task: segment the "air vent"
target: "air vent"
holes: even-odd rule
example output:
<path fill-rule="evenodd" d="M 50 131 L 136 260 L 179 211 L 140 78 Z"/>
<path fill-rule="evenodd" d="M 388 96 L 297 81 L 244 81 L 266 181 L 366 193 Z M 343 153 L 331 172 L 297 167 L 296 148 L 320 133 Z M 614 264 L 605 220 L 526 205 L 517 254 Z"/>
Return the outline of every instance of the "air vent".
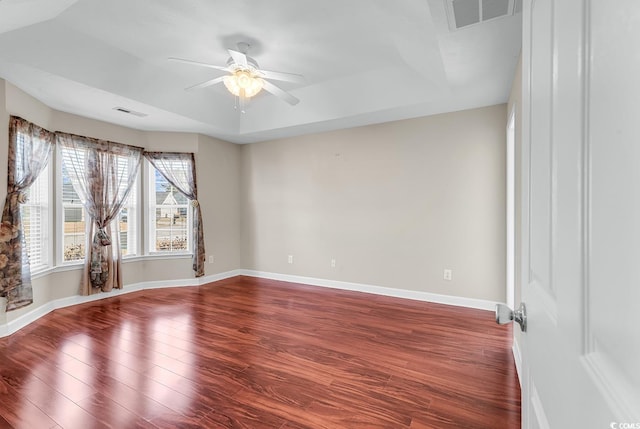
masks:
<path fill-rule="evenodd" d="M 444 0 L 447 12 L 449 26 L 451 31 L 477 24 L 502 17 L 516 14 L 522 11 L 522 0 Z"/>
<path fill-rule="evenodd" d="M 124 113 L 140 117 L 145 117 L 149 115 L 147 114 L 135 111 L 122 107 L 115 107 L 112 109 L 123 113 Z"/>

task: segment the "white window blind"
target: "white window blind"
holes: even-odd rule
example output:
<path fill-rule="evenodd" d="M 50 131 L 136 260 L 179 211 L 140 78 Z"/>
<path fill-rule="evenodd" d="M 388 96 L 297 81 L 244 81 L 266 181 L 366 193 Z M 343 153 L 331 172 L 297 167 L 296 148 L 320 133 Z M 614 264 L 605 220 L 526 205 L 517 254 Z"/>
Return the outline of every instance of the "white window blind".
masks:
<path fill-rule="evenodd" d="M 49 165 L 40 174 L 33 184 L 26 191 L 27 201 L 21 205 L 21 213 L 27 254 L 29 255 L 29 259 L 32 272 L 46 268 L 50 265 L 49 244 Z"/>
<path fill-rule="evenodd" d="M 191 248 L 190 231 L 192 227 L 192 212 L 189 201 L 181 192 L 176 189 L 149 163 L 149 174 L 148 181 L 150 186 L 149 195 L 149 248 L 151 252 L 170 253 L 188 253 Z"/>
<path fill-rule="evenodd" d="M 137 225 L 138 201 L 137 182 L 132 188 L 127 198 L 127 200 L 118 217 L 118 221 L 120 237 L 120 244 L 122 255 L 123 257 L 132 256 L 137 254 Z"/>

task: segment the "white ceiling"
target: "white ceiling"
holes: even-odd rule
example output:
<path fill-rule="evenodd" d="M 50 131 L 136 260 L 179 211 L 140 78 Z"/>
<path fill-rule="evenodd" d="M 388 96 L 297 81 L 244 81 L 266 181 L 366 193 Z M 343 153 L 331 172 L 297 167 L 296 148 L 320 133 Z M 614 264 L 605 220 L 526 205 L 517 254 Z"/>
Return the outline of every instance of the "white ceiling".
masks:
<path fill-rule="evenodd" d="M 507 100 L 521 46 L 521 13 L 451 31 L 447 19 L 445 0 L 325 0 L 317 1 L 281 0 L 261 1 L 249 0 L 0 0 L 0 76 L 53 108 L 138 129 L 197 132 L 239 144 L 503 103 Z M 294 107 L 263 91 L 253 99 L 243 115 L 234 109 L 234 97 L 221 85 L 185 92 L 186 87 L 225 73 L 166 60 L 171 56 L 225 66 L 229 48 L 235 49 L 238 41 L 252 44 L 249 54 L 265 69 L 305 75 L 305 84 L 277 83 L 302 101 Z M 115 111 L 113 107 L 122 107 L 149 115 L 141 118 Z"/>

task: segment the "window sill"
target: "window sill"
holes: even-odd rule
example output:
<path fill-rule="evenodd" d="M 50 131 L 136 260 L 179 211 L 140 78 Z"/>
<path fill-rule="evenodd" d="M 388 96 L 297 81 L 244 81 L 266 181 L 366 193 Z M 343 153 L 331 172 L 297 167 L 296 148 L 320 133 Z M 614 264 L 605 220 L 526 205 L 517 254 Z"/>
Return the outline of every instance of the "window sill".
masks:
<path fill-rule="evenodd" d="M 47 268 L 42 268 L 31 272 L 31 280 L 36 279 L 47 276 L 48 275 L 55 271 L 55 267 L 45 267 Z"/>
<path fill-rule="evenodd" d="M 122 258 L 122 263 L 124 264 L 143 261 L 156 260 L 187 259 L 192 259 L 192 253 L 166 254 L 161 254 L 156 253 L 148 255 L 126 257 Z M 36 279 L 47 275 L 53 273 L 63 272 L 83 269 L 84 265 L 84 261 L 75 261 L 52 267 L 45 268 L 32 273 L 32 279 Z"/>
<path fill-rule="evenodd" d="M 44 277 L 50 274 L 55 273 L 78 270 L 84 268 L 84 261 L 75 261 L 52 267 L 41 268 L 31 272 L 31 276 L 32 280 Z M 122 259 L 122 263 L 124 264 L 143 261 L 167 260 L 180 259 L 192 259 L 192 253 L 166 254 L 159 254 L 155 253 L 148 255 L 127 257 Z"/>
<path fill-rule="evenodd" d="M 154 253 L 148 255 L 127 257 L 122 259 L 122 263 L 136 262 L 140 261 L 151 260 L 159 260 L 182 259 L 188 259 L 192 258 L 192 253 L 187 253 L 165 254 Z"/>
<path fill-rule="evenodd" d="M 56 266 L 51 269 L 54 273 L 61 272 L 70 271 L 74 270 L 81 269 L 84 267 L 84 261 L 73 261 L 75 262 L 71 262 Z"/>

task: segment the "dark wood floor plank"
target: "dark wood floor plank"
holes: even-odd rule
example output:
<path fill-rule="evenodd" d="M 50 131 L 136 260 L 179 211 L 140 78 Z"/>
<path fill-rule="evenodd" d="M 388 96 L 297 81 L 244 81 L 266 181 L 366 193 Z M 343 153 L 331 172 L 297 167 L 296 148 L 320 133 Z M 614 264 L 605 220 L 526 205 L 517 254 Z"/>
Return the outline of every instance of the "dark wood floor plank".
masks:
<path fill-rule="evenodd" d="M 15 428 L 245 428 L 249 429 L 426 428 L 518 428 L 520 420 L 520 390 L 511 351 L 511 327 L 497 326 L 490 312 L 241 276 L 202 286 L 147 290 L 57 310 L 0 342 L 0 427 Z"/>
<path fill-rule="evenodd" d="M 280 428 L 285 422 L 284 418 L 279 417 L 267 410 L 255 407 L 250 403 L 237 401 L 233 398 L 225 398 L 218 406 L 200 421 L 201 427 L 208 428 L 224 428 L 243 429 L 266 428 Z"/>
<path fill-rule="evenodd" d="M 58 424 L 44 412 L 17 391 L 3 380 L 0 383 L 0 414 L 3 424 L 6 423 L 7 427 L 19 429 L 46 428 L 53 428 Z"/>
<path fill-rule="evenodd" d="M 8 422 L 4 417 L 0 416 L 0 429 L 12 429 L 13 426 Z"/>
<path fill-rule="evenodd" d="M 100 423 L 112 428 L 124 428 L 159 429 L 155 425 L 134 413 L 110 398 L 100 393 L 97 393 L 79 402 L 78 405 L 96 418 Z"/>
<path fill-rule="evenodd" d="M 33 376 L 23 385 L 16 389 L 22 398 L 26 398 L 27 400 L 35 405 L 59 425 L 65 428 L 101 428 L 108 427 L 96 419 L 77 404 L 38 378 Z"/>

